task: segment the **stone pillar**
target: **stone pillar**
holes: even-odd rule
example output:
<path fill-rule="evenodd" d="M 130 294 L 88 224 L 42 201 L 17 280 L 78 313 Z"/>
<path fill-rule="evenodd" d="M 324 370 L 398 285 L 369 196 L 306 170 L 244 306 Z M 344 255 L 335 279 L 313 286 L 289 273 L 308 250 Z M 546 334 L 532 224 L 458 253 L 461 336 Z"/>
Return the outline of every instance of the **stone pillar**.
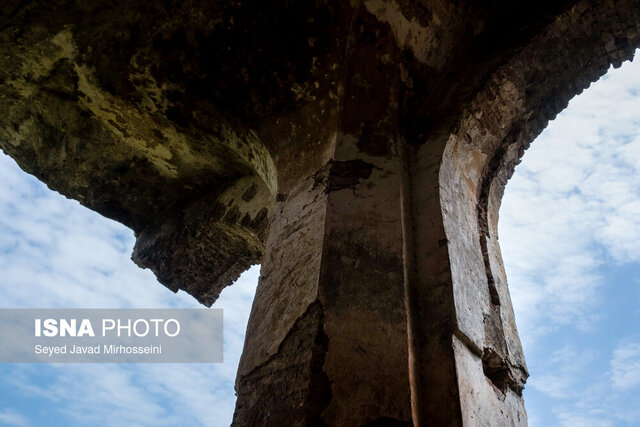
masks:
<path fill-rule="evenodd" d="M 449 201 L 446 190 L 465 178 L 466 170 L 456 169 L 443 160 L 443 144 L 413 144 L 403 138 L 398 117 L 399 90 L 404 73 L 393 33 L 368 13 L 355 12 L 338 90 L 338 99 L 326 123 L 331 131 L 317 130 L 326 138 L 310 152 L 308 145 L 285 152 L 288 162 L 298 164 L 279 176 L 279 193 L 263 259 L 261 275 L 251 315 L 236 384 L 238 396 L 234 425 L 337 425 L 341 426 L 408 425 L 468 425 L 492 423 L 527 425 L 521 393 L 527 373 L 523 363 L 513 364 L 502 343 L 505 333 L 483 262 L 477 210 L 469 197 Z M 521 362 L 519 343 L 513 348 Z M 510 304 L 503 308 L 512 317 Z M 507 331 L 517 338 L 515 329 Z"/>
<path fill-rule="evenodd" d="M 411 423 L 411 406 L 407 340 L 407 315 L 405 307 L 403 208 L 403 174 L 405 170 L 397 130 L 398 70 L 392 33 L 380 26 L 385 35 L 371 41 L 369 33 L 356 31 L 346 53 L 345 76 L 338 88 L 339 100 L 331 116 L 334 126 L 316 152 L 301 151 L 287 154 L 289 158 L 319 157 L 314 167 L 289 169 L 292 176 L 280 176 L 281 186 L 263 260 L 261 276 L 253 306 L 237 380 L 238 399 L 234 425 L 407 425 Z M 363 14 L 353 18 L 356 26 L 371 18 Z M 386 47 L 376 49 L 375 43 L 386 43 Z"/>

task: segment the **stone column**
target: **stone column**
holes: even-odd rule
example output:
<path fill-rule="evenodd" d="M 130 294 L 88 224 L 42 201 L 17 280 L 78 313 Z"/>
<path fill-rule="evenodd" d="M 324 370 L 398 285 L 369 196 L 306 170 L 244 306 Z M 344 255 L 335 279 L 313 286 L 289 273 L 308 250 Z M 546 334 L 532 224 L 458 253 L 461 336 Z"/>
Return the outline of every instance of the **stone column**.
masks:
<path fill-rule="evenodd" d="M 339 100 L 331 115 L 332 130 L 315 151 L 304 150 L 287 153 L 289 159 L 322 158 L 306 168 L 304 160 L 298 160 L 299 167 L 280 177 L 280 190 L 262 264 L 261 276 L 253 306 L 237 380 L 238 399 L 234 425 L 409 425 L 411 419 L 405 298 L 402 190 L 404 166 L 397 131 L 398 69 L 393 35 L 380 24 L 380 30 L 387 34 L 372 40 L 369 33 L 356 31 L 346 48 L 347 58 L 337 90 Z M 371 17 L 364 14 L 354 17 L 355 28 Z"/>
<path fill-rule="evenodd" d="M 279 191 L 236 383 L 238 398 L 233 425 L 333 425 L 345 426 L 382 425 L 468 425 L 499 422 L 503 424 L 526 425 L 526 415 L 520 394 L 527 373 L 515 380 L 508 354 L 493 342 L 504 343 L 500 314 L 493 316 L 496 310 L 482 259 L 477 209 L 465 210 L 446 198 L 446 190 L 465 175 L 443 161 L 443 144 L 413 144 L 403 138 L 398 117 L 398 101 L 403 69 L 393 33 L 368 13 L 355 12 L 338 87 L 338 100 L 326 120 L 328 131 L 317 129 L 326 138 L 313 148 L 290 149 L 282 157 L 290 164 L 279 177 Z"/>

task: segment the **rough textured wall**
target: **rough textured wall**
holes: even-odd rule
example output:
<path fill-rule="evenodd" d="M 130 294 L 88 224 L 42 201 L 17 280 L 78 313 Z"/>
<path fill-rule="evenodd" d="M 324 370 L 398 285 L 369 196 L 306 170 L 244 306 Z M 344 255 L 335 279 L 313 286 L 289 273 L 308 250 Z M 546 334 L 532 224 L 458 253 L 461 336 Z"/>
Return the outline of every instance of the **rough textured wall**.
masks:
<path fill-rule="evenodd" d="M 609 65 L 629 59 L 640 42 L 639 0 L 490 2 L 429 0 L 277 1 L 8 1 L 0 5 L 0 148 L 52 188 L 135 230 L 137 242 L 132 258 L 172 290 L 184 289 L 208 305 L 251 264 L 262 262 L 262 270 L 237 380 L 238 400 L 235 425 L 461 425 L 521 425 L 527 423 L 521 393 L 528 374 L 517 333 L 497 237 L 498 210 L 505 184 L 529 143 L 574 95 L 605 73 Z"/>

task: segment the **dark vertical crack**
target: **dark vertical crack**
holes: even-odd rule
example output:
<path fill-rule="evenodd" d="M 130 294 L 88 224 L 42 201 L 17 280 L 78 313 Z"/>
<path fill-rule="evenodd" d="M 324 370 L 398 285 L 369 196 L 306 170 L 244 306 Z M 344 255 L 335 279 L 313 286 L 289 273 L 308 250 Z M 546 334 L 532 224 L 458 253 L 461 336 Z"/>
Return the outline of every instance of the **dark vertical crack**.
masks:
<path fill-rule="evenodd" d="M 310 379 L 311 387 L 305 403 L 307 410 L 307 417 L 306 421 L 308 426 L 327 426 L 326 422 L 322 419 L 322 412 L 330 403 L 332 394 L 329 379 L 324 369 L 324 365 L 328 348 L 329 339 L 324 330 L 324 323 L 325 319 L 323 305 L 318 302 L 319 310 L 317 331 L 312 346 L 310 369 Z"/>
<path fill-rule="evenodd" d="M 480 185 L 477 206 L 478 228 L 480 243 L 488 285 L 491 304 L 495 306 L 500 306 L 500 300 L 491 268 L 488 241 L 490 237 L 488 220 L 489 198 L 492 183 L 494 178 L 500 167 L 505 151 L 501 146 L 493 155 L 491 159 L 488 163 Z"/>

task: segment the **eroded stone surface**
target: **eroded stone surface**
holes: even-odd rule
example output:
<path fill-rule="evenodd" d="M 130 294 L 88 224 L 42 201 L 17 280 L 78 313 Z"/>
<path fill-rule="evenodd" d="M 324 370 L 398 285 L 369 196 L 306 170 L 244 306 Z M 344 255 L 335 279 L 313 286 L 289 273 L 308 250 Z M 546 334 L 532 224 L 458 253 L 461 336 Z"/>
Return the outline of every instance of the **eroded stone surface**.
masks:
<path fill-rule="evenodd" d="M 236 425 L 525 425 L 526 417 L 521 395 L 528 374 L 516 328 L 498 242 L 498 211 L 504 187 L 528 144 L 569 101 L 613 65 L 630 58 L 640 42 L 640 4 L 637 0 L 508 2 L 371 0 L 345 2 L 241 1 L 128 2 L 8 0 L 0 8 L 0 148 L 52 188 L 135 230 L 137 241 L 132 258 L 172 290 L 184 289 L 209 306 L 250 264 L 263 263 L 237 380 Z"/>

